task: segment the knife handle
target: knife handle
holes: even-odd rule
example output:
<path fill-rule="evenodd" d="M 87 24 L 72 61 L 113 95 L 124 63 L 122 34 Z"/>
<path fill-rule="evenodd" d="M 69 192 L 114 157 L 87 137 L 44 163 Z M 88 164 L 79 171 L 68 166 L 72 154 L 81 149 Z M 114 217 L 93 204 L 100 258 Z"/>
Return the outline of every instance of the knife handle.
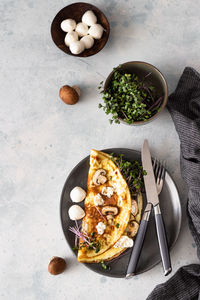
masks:
<path fill-rule="evenodd" d="M 156 226 L 157 233 L 159 245 L 162 261 L 163 264 L 164 274 L 166 276 L 172 271 L 171 262 L 169 252 L 168 245 L 167 241 L 165 228 L 161 212 L 159 204 L 155 206 L 154 205 L 154 209 Z"/>
<path fill-rule="evenodd" d="M 151 204 L 148 203 L 146 206 L 141 222 L 139 228 L 134 245 L 132 251 L 128 266 L 127 270 L 126 279 L 128 279 L 135 275 L 135 273 L 137 265 L 140 255 L 144 240 L 146 232 L 150 214 L 151 212 Z"/>

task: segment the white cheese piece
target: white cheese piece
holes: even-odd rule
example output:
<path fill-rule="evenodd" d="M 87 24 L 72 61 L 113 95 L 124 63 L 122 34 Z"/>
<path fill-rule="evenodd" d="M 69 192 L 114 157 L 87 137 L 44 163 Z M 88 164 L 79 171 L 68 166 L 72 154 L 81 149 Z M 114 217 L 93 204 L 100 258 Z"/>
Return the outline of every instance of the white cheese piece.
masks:
<path fill-rule="evenodd" d="M 115 243 L 114 248 L 128 248 L 133 247 L 134 241 L 133 243 L 133 239 L 129 238 L 128 236 L 122 235 L 120 239 Z"/>
<path fill-rule="evenodd" d="M 103 187 L 101 193 L 109 198 L 114 194 L 114 188 L 112 187 Z"/>
<path fill-rule="evenodd" d="M 76 31 L 80 37 L 86 36 L 88 33 L 88 26 L 85 24 L 81 22 L 79 23 L 78 23 L 76 27 Z"/>
<path fill-rule="evenodd" d="M 88 31 L 88 34 L 92 36 L 93 38 L 97 39 L 101 39 L 101 38 L 103 34 L 104 28 L 99 24 L 93 24 Z"/>
<path fill-rule="evenodd" d="M 71 220 L 77 220 L 81 219 L 85 216 L 85 212 L 80 206 L 76 205 L 73 205 L 69 208 L 68 213 Z"/>
<path fill-rule="evenodd" d="M 106 228 L 106 226 L 103 222 L 99 222 L 96 226 L 98 234 L 102 235 L 104 232 Z"/>
<path fill-rule="evenodd" d="M 75 41 L 69 44 L 71 45 L 69 46 L 70 50 L 73 54 L 77 55 L 84 51 L 85 47 L 84 49 L 84 44 L 80 41 Z"/>
<path fill-rule="evenodd" d="M 95 206 L 100 206 L 104 205 L 104 201 L 101 195 L 98 193 L 98 194 L 94 196 L 94 202 Z"/>
<path fill-rule="evenodd" d="M 84 36 L 79 40 L 82 42 L 83 42 L 86 49 L 90 49 L 94 44 L 94 40 L 92 36 L 88 35 Z"/>
<path fill-rule="evenodd" d="M 70 193 L 70 197 L 72 201 L 77 203 L 80 202 L 84 200 L 86 196 L 86 194 L 85 190 L 84 190 L 80 187 L 77 186 L 73 188 Z"/>
<path fill-rule="evenodd" d="M 65 32 L 69 32 L 73 31 L 76 27 L 76 23 L 75 20 L 71 19 L 65 19 L 67 20 L 63 20 L 61 23 L 61 29 Z"/>
<path fill-rule="evenodd" d="M 89 10 L 85 12 L 82 17 L 82 22 L 88 25 L 89 26 L 90 26 L 96 23 L 97 22 L 97 18 L 95 14 L 94 15 L 93 11 Z"/>
<path fill-rule="evenodd" d="M 77 41 L 78 39 L 78 33 L 74 31 L 67 33 L 65 37 L 65 40 L 64 41 L 67 46 L 70 46 L 71 43 Z"/>

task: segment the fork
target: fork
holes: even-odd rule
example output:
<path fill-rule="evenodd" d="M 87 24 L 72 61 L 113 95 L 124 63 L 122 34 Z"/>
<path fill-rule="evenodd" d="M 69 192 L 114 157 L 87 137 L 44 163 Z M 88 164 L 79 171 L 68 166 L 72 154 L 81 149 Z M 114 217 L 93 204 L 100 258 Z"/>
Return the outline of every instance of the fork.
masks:
<path fill-rule="evenodd" d="M 156 183 L 157 190 L 158 196 L 161 192 L 163 187 L 165 176 L 166 170 L 165 165 L 166 167 L 166 163 L 164 160 L 163 163 L 156 158 L 153 161 L 153 167 Z"/>

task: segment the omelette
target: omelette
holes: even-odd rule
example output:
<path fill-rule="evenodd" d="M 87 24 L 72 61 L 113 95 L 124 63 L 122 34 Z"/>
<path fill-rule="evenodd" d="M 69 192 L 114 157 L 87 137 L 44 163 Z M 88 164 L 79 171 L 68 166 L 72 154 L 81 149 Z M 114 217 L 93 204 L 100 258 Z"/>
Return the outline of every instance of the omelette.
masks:
<path fill-rule="evenodd" d="M 141 216 L 142 206 L 142 196 L 140 192 L 135 199 L 132 199 L 127 183 L 116 164 L 112 160 L 110 155 L 96 150 L 91 150 L 90 161 L 90 166 L 88 175 L 87 192 L 84 205 L 85 211 L 85 216 L 82 222 L 82 234 L 91 240 L 89 245 L 80 239 L 79 244 L 78 256 L 77 258 L 79 262 L 97 263 L 103 260 L 110 260 L 118 256 L 129 247 L 131 247 L 130 243 L 137 233 Z"/>

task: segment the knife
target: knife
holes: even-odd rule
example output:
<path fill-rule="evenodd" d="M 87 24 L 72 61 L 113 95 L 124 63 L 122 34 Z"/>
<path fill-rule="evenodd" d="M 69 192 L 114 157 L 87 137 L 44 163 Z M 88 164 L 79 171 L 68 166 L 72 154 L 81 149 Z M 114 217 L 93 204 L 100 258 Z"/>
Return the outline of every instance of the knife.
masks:
<path fill-rule="evenodd" d="M 143 215 L 135 242 L 131 256 L 128 266 L 126 278 L 129 278 L 135 275 L 135 271 L 137 266 L 137 264 L 141 251 L 151 211 L 151 207 L 153 204 L 156 225 L 156 229 L 163 267 L 164 271 L 164 275 L 166 276 L 172 271 L 167 241 L 165 229 L 160 208 L 154 173 L 152 165 L 152 161 L 150 152 L 148 142 L 149 141 L 145 140 L 143 145 L 142 152 L 142 161 L 143 169 L 148 173 L 144 177 L 144 181 L 147 200 L 147 204 Z"/>

